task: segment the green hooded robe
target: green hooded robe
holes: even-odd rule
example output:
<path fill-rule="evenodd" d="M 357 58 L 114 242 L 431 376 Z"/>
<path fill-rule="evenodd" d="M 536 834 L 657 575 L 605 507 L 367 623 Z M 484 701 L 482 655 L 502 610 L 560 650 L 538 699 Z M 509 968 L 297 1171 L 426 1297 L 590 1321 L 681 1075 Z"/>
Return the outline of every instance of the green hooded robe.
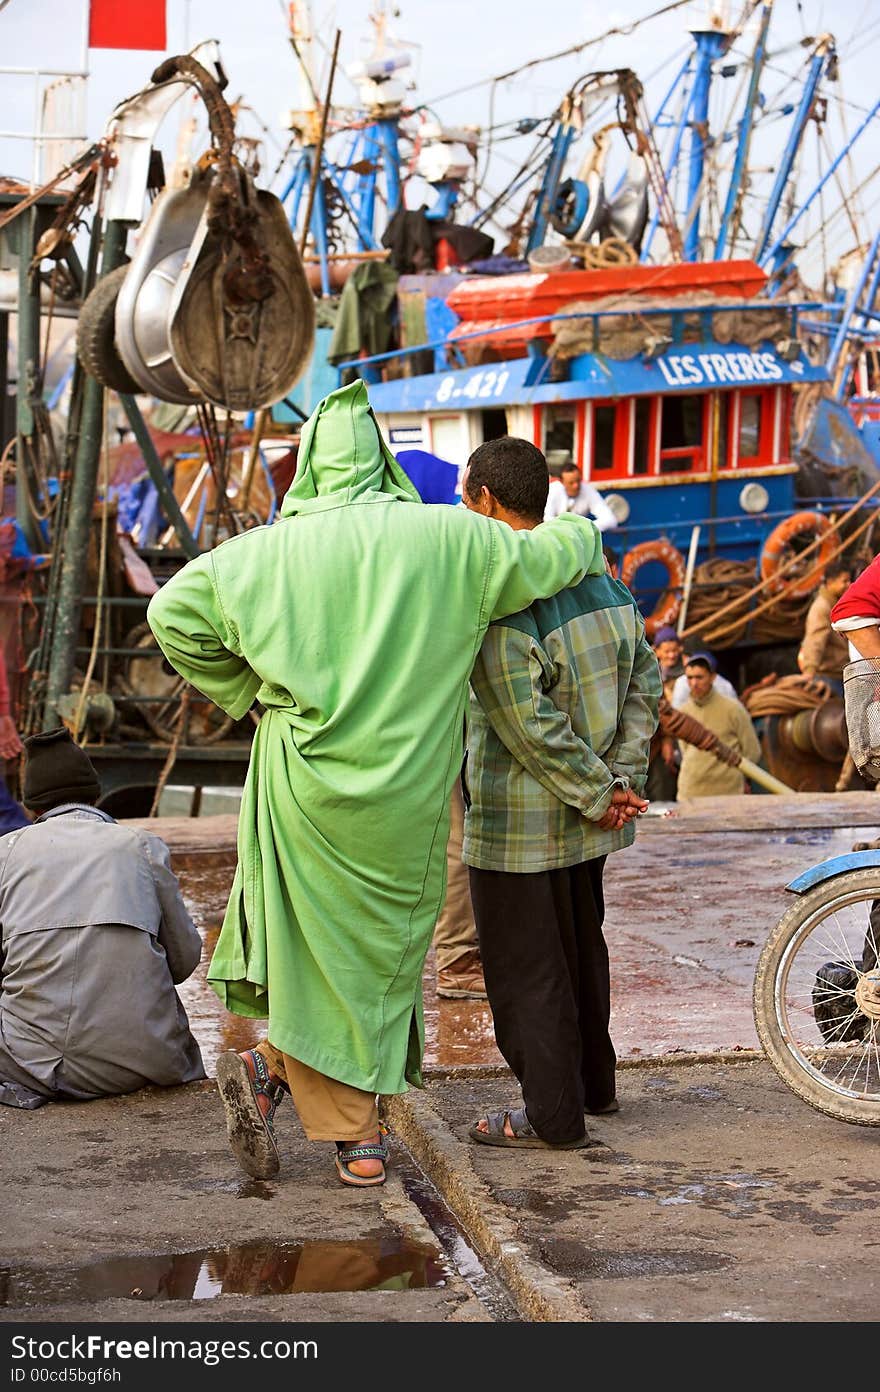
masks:
<path fill-rule="evenodd" d="M 255 734 L 240 813 L 237 872 L 208 977 L 219 997 L 236 1014 L 269 1018 L 268 1037 L 277 1048 L 328 1076 L 368 1092 L 394 1094 L 419 1084 L 424 1037 L 421 990 L 423 965 L 445 889 L 449 795 L 461 764 L 463 713 L 470 671 L 488 624 L 605 568 L 599 532 L 591 521 L 566 515 L 533 531 L 517 531 L 458 507 L 424 506 L 382 438 L 360 380 L 325 397 L 303 428 L 295 477 L 275 524 L 250 530 L 189 562 L 152 598 L 147 615 L 160 647 L 179 674 L 236 719 L 258 700 L 265 709 Z"/>

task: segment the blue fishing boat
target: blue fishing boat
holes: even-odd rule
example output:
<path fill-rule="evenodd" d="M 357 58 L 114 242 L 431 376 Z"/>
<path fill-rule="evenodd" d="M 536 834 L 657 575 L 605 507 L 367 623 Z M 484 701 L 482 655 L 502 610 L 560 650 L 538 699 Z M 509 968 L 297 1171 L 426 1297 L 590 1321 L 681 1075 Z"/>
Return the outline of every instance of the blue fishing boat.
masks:
<path fill-rule="evenodd" d="M 682 263 L 666 269 L 674 294 L 658 299 L 657 274 L 643 268 L 510 277 L 514 285 L 472 279 L 465 287 L 471 304 L 518 313 L 517 307 L 549 296 L 561 302 L 559 311 L 504 320 L 473 329 L 465 318 L 443 342 L 428 345 L 445 363 L 434 372 L 373 383 L 369 391 L 380 424 L 396 451 L 419 450 L 460 462 L 484 439 L 507 433 L 530 439 L 547 454 L 553 471 L 568 459 L 603 493 L 619 524 L 606 538 L 618 554 L 622 573 L 639 596 L 658 595 L 657 565 L 666 569 L 658 603 L 648 610 L 649 628 L 678 619 L 689 551 L 700 561 L 713 557 L 753 562 L 780 529 L 786 538 L 823 530 L 824 502 L 797 497 L 799 466 L 791 456 L 792 402 L 794 388 L 827 380 L 826 368 L 809 361 L 798 338 L 798 317 L 812 306 L 729 294 L 729 283 L 759 287 L 766 278 L 754 263 Z M 466 348 L 492 357 L 476 365 L 455 366 L 454 356 Z M 608 307 L 626 297 L 628 308 Z"/>

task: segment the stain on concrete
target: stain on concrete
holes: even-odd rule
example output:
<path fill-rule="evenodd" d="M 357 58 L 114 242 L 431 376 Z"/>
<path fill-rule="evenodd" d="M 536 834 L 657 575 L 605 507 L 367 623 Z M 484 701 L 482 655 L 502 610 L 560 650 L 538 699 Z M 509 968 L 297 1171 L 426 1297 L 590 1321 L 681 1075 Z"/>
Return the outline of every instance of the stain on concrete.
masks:
<path fill-rule="evenodd" d="M 734 1264 L 735 1258 L 728 1253 L 713 1251 L 707 1252 L 691 1250 L 653 1250 L 627 1251 L 595 1249 L 573 1240 L 555 1239 L 541 1245 L 541 1257 L 557 1272 L 570 1278 L 608 1280 L 681 1275 L 722 1271 Z"/>

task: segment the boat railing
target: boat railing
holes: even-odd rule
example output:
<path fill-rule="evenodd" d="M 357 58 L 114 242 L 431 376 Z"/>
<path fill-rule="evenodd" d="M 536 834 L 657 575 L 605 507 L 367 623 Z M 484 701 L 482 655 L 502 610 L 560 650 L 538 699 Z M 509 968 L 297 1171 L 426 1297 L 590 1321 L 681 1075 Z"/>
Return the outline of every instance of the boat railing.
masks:
<path fill-rule="evenodd" d="M 800 311 L 825 308 L 822 302 L 806 301 L 793 303 L 769 301 L 764 303 L 747 300 L 696 305 L 672 306 L 668 304 L 624 309 L 583 309 L 550 313 L 508 322 L 497 319 L 479 329 L 457 335 L 453 341 L 446 337 L 363 357 L 343 360 L 336 365 L 340 381 L 342 372 L 352 368 L 359 370 L 419 353 L 443 350 L 456 351 L 463 343 L 507 335 L 514 330 L 569 320 L 593 319 L 594 323 L 594 337 L 598 336 L 599 320 L 611 318 L 666 316 L 672 320 L 672 334 L 669 343 L 663 345 L 663 352 L 684 342 L 684 319 L 699 316 L 702 332 L 711 327 L 711 317 L 718 313 L 740 311 L 778 313 L 781 308 L 791 313 L 791 337 L 795 337 Z"/>
<path fill-rule="evenodd" d="M 830 317 L 824 320 L 818 320 L 810 318 L 804 318 L 800 319 L 801 327 L 810 332 L 828 336 L 836 334 L 840 330 L 843 306 L 837 303 L 827 303 L 819 307 L 820 312 L 826 312 Z M 857 335 L 860 341 L 868 341 L 873 342 L 876 337 L 880 336 L 880 312 L 871 310 L 864 310 L 864 318 L 878 321 L 878 327 L 870 330 L 860 325 Z"/>
<path fill-rule="evenodd" d="M 625 540 L 628 548 L 632 536 L 644 538 L 667 536 L 671 530 L 685 531 L 695 526 L 709 524 L 714 527 L 737 524 L 753 524 L 762 531 L 766 528 L 768 532 L 779 521 L 791 517 L 792 507 L 758 513 L 741 513 L 729 516 L 667 519 L 662 521 L 633 524 L 626 523 L 604 533 L 605 541 L 616 549 L 615 539 Z M 853 500 L 845 498 L 823 498 L 810 497 L 798 499 L 798 503 L 803 509 L 830 513 L 851 508 Z M 863 504 L 867 508 L 880 508 L 880 500 L 873 499 Z"/>

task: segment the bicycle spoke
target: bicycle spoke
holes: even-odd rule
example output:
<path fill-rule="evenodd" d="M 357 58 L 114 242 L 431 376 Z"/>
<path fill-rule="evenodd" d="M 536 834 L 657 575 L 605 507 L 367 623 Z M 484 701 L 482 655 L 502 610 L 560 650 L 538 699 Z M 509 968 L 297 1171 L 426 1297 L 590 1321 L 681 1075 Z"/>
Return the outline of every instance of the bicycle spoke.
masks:
<path fill-rule="evenodd" d="M 806 1068 L 836 1092 L 863 1097 L 880 1096 L 880 1051 L 874 1021 L 870 1026 L 868 1036 L 860 1041 L 857 1034 L 868 1025 L 854 993 L 869 954 L 877 961 L 877 932 L 870 916 L 874 903 L 880 904 L 875 890 L 871 898 L 829 905 L 824 915 L 811 921 L 788 957 L 781 1001 L 789 1046 L 794 1048 Z"/>

